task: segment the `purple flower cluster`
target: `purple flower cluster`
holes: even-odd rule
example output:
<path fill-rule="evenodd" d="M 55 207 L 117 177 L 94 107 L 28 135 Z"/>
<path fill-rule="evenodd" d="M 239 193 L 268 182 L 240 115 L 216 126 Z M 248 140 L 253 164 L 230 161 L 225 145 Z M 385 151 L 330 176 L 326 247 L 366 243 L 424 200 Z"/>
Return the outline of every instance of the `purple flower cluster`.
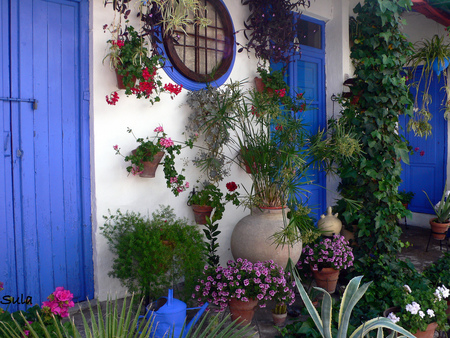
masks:
<path fill-rule="evenodd" d="M 303 249 L 301 258 L 297 264 L 298 269 L 302 269 L 306 266 L 310 266 L 312 270 L 317 270 L 324 267 L 333 268 L 337 270 L 346 269 L 353 265 L 354 257 L 353 253 L 348 241 L 343 236 L 335 235 L 332 238 L 324 237 L 319 238 L 318 242 L 311 245 L 305 245 Z"/>
<path fill-rule="evenodd" d="M 229 298 L 235 298 L 244 301 L 248 301 L 251 299 L 258 299 L 260 307 L 265 307 L 265 302 L 274 299 L 279 303 L 288 303 L 291 305 L 295 300 L 295 295 L 291 287 L 296 286 L 293 282 L 290 286 L 287 280 L 291 273 L 286 273 L 282 267 L 280 267 L 271 260 L 270 261 L 253 263 L 245 259 L 238 258 L 237 261 L 228 261 L 226 269 L 220 266 L 216 268 L 205 266 L 203 273 L 204 277 L 198 280 L 199 284 L 195 288 L 195 293 L 191 296 L 201 304 L 208 302 L 220 307 L 219 311 L 223 311 L 227 307 Z"/>

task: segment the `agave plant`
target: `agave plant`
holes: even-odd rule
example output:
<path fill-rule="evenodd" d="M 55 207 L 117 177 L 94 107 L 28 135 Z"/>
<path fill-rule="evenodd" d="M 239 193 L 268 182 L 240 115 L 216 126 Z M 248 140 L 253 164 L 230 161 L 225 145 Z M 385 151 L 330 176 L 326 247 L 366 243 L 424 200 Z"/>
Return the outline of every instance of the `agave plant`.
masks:
<path fill-rule="evenodd" d="M 331 320 L 332 316 L 332 299 L 330 294 L 325 290 L 321 288 L 314 288 L 324 294 L 322 305 L 321 316 L 320 316 L 308 296 L 297 275 L 294 275 L 295 281 L 300 294 L 305 305 L 320 334 L 326 338 L 332 338 Z M 342 298 L 339 314 L 338 329 L 336 338 L 345 338 L 347 335 L 351 313 L 355 305 L 362 297 L 372 282 L 366 283 L 360 287 L 359 286 L 363 276 L 359 276 L 352 279 L 347 286 Z M 370 331 L 377 329 L 377 337 L 383 337 L 383 328 L 392 330 L 392 333 L 387 337 L 394 337 L 397 332 L 408 338 L 414 338 L 415 336 L 403 328 L 395 324 L 389 319 L 383 317 L 379 317 L 370 320 L 364 323 L 353 331 L 349 338 L 357 337 L 368 336 Z"/>
<path fill-rule="evenodd" d="M 85 316 L 81 311 L 84 328 L 84 336 L 88 338 L 102 338 L 106 337 L 125 338 L 145 338 L 152 337 L 152 331 L 153 321 L 143 321 L 139 324 L 139 316 L 142 305 L 142 300 L 139 304 L 137 308 L 132 306 L 134 303 L 134 296 L 132 296 L 128 307 L 126 296 L 123 302 L 122 307 L 119 311 L 117 298 L 114 302 L 108 299 L 106 303 L 106 309 L 104 315 L 99 305 L 96 314 L 89 302 L 90 326 Z M 219 338 L 228 337 L 232 338 L 249 337 L 252 329 L 249 325 L 241 326 L 234 321 L 229 323 L 229 315 L 220 320 L 220 313 L 211 318 L 206 326 L 205 324 L 208 316 L 204 316 L 199 324 L 195 329 L 192 325 L 184 335 L 183 331 L 180 336 L 188 338 L 202 338 L 215 337 Z M 20 332 L 18 333 L 11 328 L 7 323 L 0 322 L 0 337 L 17 338 L 27 337 L 38 338 L 44 338 L 37 334 L 29 324 L 25 327 L 21 327 L 15 320 L 14 322 Z M 71 323 L 70 332 L 64 328 L 55 332 L 50 333 L 47 329 L 42 319 L 38 316 L 45 334 L 45 338 L 79 338 L 83 337 L 72 319 Z M 54 316 L 55 324 L 57 320 Z"/>

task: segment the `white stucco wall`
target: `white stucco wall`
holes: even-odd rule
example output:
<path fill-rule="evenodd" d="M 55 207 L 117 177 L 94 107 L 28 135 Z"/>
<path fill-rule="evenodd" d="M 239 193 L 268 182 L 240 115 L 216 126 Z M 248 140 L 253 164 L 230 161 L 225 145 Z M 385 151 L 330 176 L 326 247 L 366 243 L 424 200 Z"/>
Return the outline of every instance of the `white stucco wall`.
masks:
<path fill-rule="evenodd" d="M 103 215 L 107 214 L 109 209 L 113 212 L 120 208 L 122 212 L 131 210 L 147 215 L 156 210 L 160 204 L 171 205 L 178 217 L 187 217 L 193 221 L 192 210 L 186 205 L 188 192 L 176 197 L 166 188 L 162 168 L 158 169 L 155 179 L 145 179 L 126 175 L 126 164 L 120 156 L 116 156 L 112 146 L 118 145 L 125 155 L 137 145 L 132 135 L 126 132 L 128 126 L 133 129 L 137 137 L 151 135 L 155 126 L 162 125 L 172 139 L 184 141 L 183 133 L 190 109 L 185 105 L 187 91 L 183 90 L 173 101 L 168 95 L 161 95 L 161 101 L 153 106 L 147 101 L 124 96 L 123 91 L 119 92 L 120 99 L 116 106 L 111 106 L 106 103 L 105 96 L 116 90 L 115 74 L 102 61 L 107 52 L 106 42 L 110 37 L 109 33 L 104 33 L 102 25 L 111 23 L 114 14 L 110 7 L 104 8 L 102 1 L 91 1 L 91 157 L 93 234 L 95 287 L 96 297 L 103 301 L 109 293 L 123 295 L 125 291 L 120 285 L 119 281 L 108 277 L 112 261 L 112 256 L 99 228 L 103 225 Z M 339 114 L 340 107 L 331 101 L 331 95 L 341 93 L 344 89 L 342 84 L 347 78 L 352 76 L 352 68 L 350 58 L 348 19 L 353 13 L 357 0 L 311 0 L 311 7 L 305 10 L 304 14 L 326 22 L 325 34 L 326 38 L 326 101 L 327 117 Z M 247 210 L 228 205 L 223 218 L 220 222 L 220 244 L 219 253 L 222 264 L 232 258 L 229 247 L 231 233 L 236 223 L 247 214 Z M 412 41 L 443 32 L 443 27 L 416 13 L 406 15 L 407 20 L 416 23 L 404 29 Z M 245 52 L 236 55 L 236 61 L 230 77 L 233 81 L 247 79 L 251 85 L 256 72 L 257 61 Z M 236 0 L 224 0 L 232 17 L 236 31 L 243 29 L 243 22 L 248 15 L 247 7 Z M 232 180 L 239 184 L 249 187 L 250 183 L 247 175 L 240 168 L 233 168 L 231 177 L 222 184 Z M 336 189 L 338 180 L 334 177 L 327 177 L 327 205 L 332 205 L 337 195 L 332 192 Z M 200 174 L 191 163 L 186 169 L 185 174 L 190 184 L 194 185 Z M 182 158 L 193 158 L 196 149 L 189 151 L 185 149 Z M 244 43 L 245 39 L 242 33 L 237 33 L 237 40 Z M 162 71 L 164 82 L 172 82 Z M 178 164 L 181 169 L 183 159 L 179 158 Z"/>

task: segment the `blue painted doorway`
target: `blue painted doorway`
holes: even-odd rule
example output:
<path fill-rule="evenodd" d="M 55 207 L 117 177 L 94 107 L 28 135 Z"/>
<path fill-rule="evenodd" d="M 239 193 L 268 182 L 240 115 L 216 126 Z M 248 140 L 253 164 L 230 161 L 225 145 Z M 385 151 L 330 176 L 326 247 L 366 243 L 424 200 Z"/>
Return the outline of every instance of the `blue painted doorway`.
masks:
<path fill-rule="evenodd" d="M 288 68 L 287 77 L 287 81 L 291 91 L 291 95 L 294 96 L 299 92 L 303 92 L 308 105 L 307 111 L 298 113 L 303 118 L 309 132 L 316 133 L 320 127 L 322 129 L 326 128 L 325 81 L 325 25 L 323 21 L 318 20 L 302 15 L 295 13 L 294 18 L 301 21 L 300 28 L 297 32 L 297 37 L 301 45 L 301 51 L 294 54 Z M 312 210 L 311 216 L 316 220 L 326 211 L 326 173 L 311 168 L 308 172 L 308 178 L 313 184 L 303 186 L 307 193 L 296 198 L 307 201 L 308 205 Z M 282 64 L 271 64 L 272 68 L 276 70 L 281 68 Z"/>
<path fill-rule="evenodd" d="M 447 156 L 447 122 L 444 118 L 444 108 L 443 104 L 445 96 L 445 82 L 443 76 L 439 78 L 435 75 L 430 86 L 429 93 L 432 99 L 429 107 L 430 111 L 433 116 L 430 122 L 432 126 L 432 134 L 426 138 L 414 136 L 414 132 L 406 132 L 408 119 L 401 115 L 399 122 L 402 128 L 402 132 L 413 148 L 414 154 L 410 156 L 410 165 L 402 164 L 402 172 L 401 176 L 402 180 L 399 190 L 411 191 L 415 193 L 413 200 L 409 205 L 409 209 L 414 212 L 434 214 L 434 212 L 423 191 L 426 191 L 432 202 L 436 203 L 441 199 L 446 180 Z M 419 92 L 423 91 L 424 84 L 422 82 L 419 87 Z M 420 74 L 422 68 L 418 68 L 416 79 Z M 419 99 L 419 107 L 423 101 Z M 413 96 L 416 89 L 412 88 Z"/>
<path fill-rule="evenodd" d="M 9 305 L 9 310 L 24 309 L 26 305 L 17 299 L 31 297 L 33 305 L 40 304 L 59 285 L 73 292 L 75 301 L 82 301 L 93 297 L 93 266 L 90 209 L 88 44 L 88 0 L 1 0 L 0 17 L 0 32 L 2 44 L 0 44 L 0 128 L 3 153 L 0 169 L 0 280 L 6 289 L 0 292 L 0 307 L 5 308 Z M 5 296 L 16 297 L 16 304 L 8 304 Z"/>

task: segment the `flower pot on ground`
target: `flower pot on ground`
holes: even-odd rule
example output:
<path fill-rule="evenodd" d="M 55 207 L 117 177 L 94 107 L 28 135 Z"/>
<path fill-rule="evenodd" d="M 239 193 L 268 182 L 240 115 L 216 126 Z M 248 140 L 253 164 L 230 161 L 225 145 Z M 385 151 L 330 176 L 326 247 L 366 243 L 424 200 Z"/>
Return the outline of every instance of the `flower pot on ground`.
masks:
<path fill-rule="evenodd" d="M 334 292 L 336 288 L 336 284 L 339 276 L 339 271 L 353 266 L 354 258 L 352 249 L 349 245 L 348 241 L 345 240 L 344 236 L 339 235 L 335 235 L 331 238 L 327 237 L 321 237 L 317 239 L 312 243 L 304 246 L 301 258 L 297 264 L 298 269 L 305 274 L 312 272 L 317 285 L 325 289 L 329 292 Z"/>
<path fill-rule="evenodd" d="M 279 302 L 271 312 L 273 321 L 276 326 L 283 326 L 286 320 L 287 316 L 287 307 L 285 303 L 281 302 L 280 304 Z M 283 297 L 278 297 L 279 300 Z"/>
<path fill-rule="evenodd" d="M 238 324 L 245 325 L 251 322 L 254 316 L 258 303 L 258 299 L 249 299 L 248 301 L 244 301 L 235 298 L 231 298 L 228 302 L 229 309 L 231 314 L 232 321 L 237 320 Z"/>
<path fill-rule="evenodd" d="M 240 259 L 236 261 L 229 261 L 226 267 L 208 267 L 203 270 L 203 275 L 198 281 L 193 298 L 197 300 L 201 306 L 205 301 L 214 306 L 219 306 L 219 311 L 224 311 L 228 306 L 237 307 L 242 307 L 233 300 L 238 300 L 248 303 L 256 301 L 260 307 L 265 307 L 267 301 L 274 300 L 278 303 L 287 303 L 291 306 L 295 300 L 295 295 L 290 287 L 295 285 L 288 282 L 291 273 L 285 272 L 283 268 L 278 266 L 272 261 L 252 263 L 246 260 Z M 255 307 L 256 303 L 249 305 L 250 309 Z"/>
<path fill-rule="evenodd" d="M 312 268 L 312 271 L 314 279 L 316 283 L 316 286 L 324 289 L 328 292 L 330 293 L 334 293 L 336 289 L 337 283 L 339 278 L 340 270 L 337 270 L 333 268 L 324 268 L 316 270 Z"/>
<path fill-rule="evenodd" d="M 446 298 L 449 297 L 450 291 L 444 286 L 439 286 L 436 289 L 422 284 L 419 288 L 412 290 L 407 284 L 402 287 L 394 288 L 391 293 L 392 301 L 395 307 L 385 311 L 386 317 L 409 331 L 417 337 L 425 338 L 432 337 L 434 332 L 437 327 L 441 330 L 448 330 L 446 310 L 447 306 Z"/>
<path fill-rule="evenodd" d="M 260 210 L 255 208 L 251 214 L 241 219 L 236 225 L 232 233 L 230 246 L 232 254 L 235 259 L 241 258 L 246 259 L 254 263 L 261 261 L 273 260 L 276 264 L 285 268 L 290 257 L 293 262 L 297 262 L 302 251 L 302 244 L 301 240 L 295 243 L 282 245 L 274 243 L 273 237 L 276 232 L 282 231 L 284 227 L 287 210 L 283 208 L 271 208 L 265 207 Z"/>

